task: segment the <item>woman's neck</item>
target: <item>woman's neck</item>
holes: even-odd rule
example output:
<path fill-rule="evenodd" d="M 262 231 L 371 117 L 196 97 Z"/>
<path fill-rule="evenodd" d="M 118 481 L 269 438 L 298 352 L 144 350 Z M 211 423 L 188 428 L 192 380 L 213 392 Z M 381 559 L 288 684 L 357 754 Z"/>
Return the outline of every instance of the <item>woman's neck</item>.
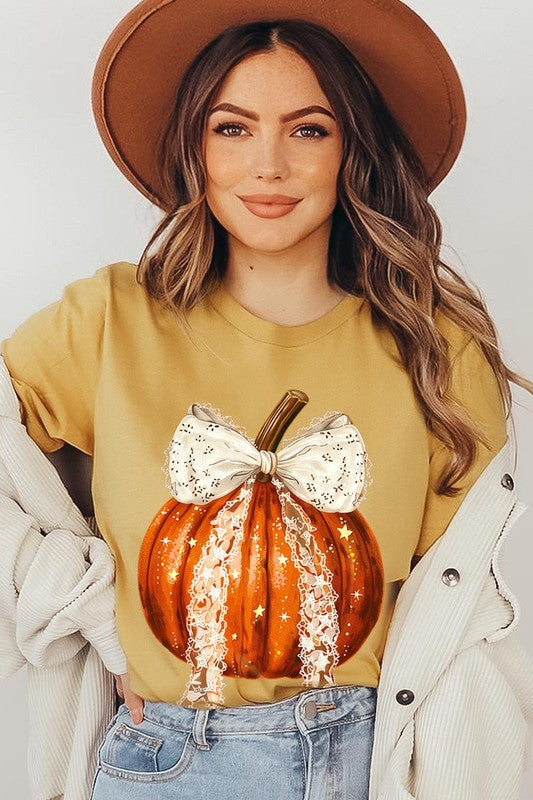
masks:
<path fill-rule="evenodd" d="M 224 287 L 240 304 L 252 313 L 264 319 L 282 325 L 298 325 L 307 323 L 324 315 L 342 300 L 346 293 L 327 283 L 327 239 L 317 247 L 316 238 L 312 247 L 306 247 L 305 241 L 287 251 L 269 252 L 253 250 L 230 238 L 227 270 L 223 280 Z"/>

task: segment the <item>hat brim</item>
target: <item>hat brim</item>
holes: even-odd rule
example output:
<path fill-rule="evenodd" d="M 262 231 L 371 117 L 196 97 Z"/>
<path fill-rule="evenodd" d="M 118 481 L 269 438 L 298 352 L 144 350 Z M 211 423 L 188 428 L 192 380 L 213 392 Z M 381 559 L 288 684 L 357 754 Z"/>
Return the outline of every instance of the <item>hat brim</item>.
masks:
<path fill-rule="evenodd" d="M 226 27 L 254 19 L 303 18 L 328 28 L 353 52 L 380 90 L 389 109 L 410 140 L 421 159 L 428 179 L 428 194 L 443 180 L 455 162 L 464 138 L 466 123 L 466 104 L 460 78 L 449 54 L 439 38 L 421 17 L 399 0 L 345 0 L 341 3 L 321 0 L 271 0 L 250 12 L 250 0 L 210 0 L 209 8 L 195 0 L 142 0 L 118 23 L 104 44 L 96 63 L 92 85 L 92 108 L 98 131 L 109 154 L 126 178 L 147 198 L 163 209 L 169 208 L 155 171 L 156 143 L 173 104 L 176 90 L 186 66 L 206 43 Z"/>

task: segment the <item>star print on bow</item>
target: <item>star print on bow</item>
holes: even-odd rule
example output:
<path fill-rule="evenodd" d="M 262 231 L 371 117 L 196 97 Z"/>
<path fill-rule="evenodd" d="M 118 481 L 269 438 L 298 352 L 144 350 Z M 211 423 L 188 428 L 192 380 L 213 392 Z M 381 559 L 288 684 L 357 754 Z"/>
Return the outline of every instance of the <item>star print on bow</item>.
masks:
<path fill-rule="evenodd" d="M 348 512 L 354 510 L 362 501 L 368 481 L 368 458 L 361 435 L 345 413 L 335 413 L 309 428 L 297 439 L 276 452 L 258 450 L 250 440 L 214 411 L 197 403 L 193 403 L 177 427 L 169 447 L 166 467 L 170 481 L 169 489 L 177 500 L 184 503 L 205 504 L 232 491 L 254 474 L 260 471 L 276 475 L 292 493 L 321 510 L 329 512 Z"/>

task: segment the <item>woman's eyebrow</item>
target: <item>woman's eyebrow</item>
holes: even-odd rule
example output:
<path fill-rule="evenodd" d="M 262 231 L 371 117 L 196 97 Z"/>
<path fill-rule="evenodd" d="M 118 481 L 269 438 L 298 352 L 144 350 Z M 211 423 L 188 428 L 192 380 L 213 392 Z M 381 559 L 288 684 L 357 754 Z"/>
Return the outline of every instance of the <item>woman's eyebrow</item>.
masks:
<path fill-rule="evenodd" d="M 285 122 L 290 121 L 304 116 L 311 113 L 321 113 L 327 115 L 335 120 L 333 113 L 319 105 L 311 105 L 281 116 L 280 121 Z M 227 111 L 233 113 L 258 121 L 260 116 L 255 113 L 230 103 L 221 103 L 211 109 L 209 115 L 217 111 Z"/>

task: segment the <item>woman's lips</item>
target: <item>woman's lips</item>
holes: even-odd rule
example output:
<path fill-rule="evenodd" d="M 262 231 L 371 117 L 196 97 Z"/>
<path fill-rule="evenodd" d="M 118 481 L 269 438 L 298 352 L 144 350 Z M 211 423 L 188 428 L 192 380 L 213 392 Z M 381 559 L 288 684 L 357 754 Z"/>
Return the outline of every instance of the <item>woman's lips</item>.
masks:
<path fill-rule="evenodd" d="M 250 212 L 257 216 L 265 218 L 275 218 L 283 216 L 291 212 L 300 201 L 299 199 L 293 202 L 277 203 L 264 203 L 248 201 L 240 198 Z"/>

